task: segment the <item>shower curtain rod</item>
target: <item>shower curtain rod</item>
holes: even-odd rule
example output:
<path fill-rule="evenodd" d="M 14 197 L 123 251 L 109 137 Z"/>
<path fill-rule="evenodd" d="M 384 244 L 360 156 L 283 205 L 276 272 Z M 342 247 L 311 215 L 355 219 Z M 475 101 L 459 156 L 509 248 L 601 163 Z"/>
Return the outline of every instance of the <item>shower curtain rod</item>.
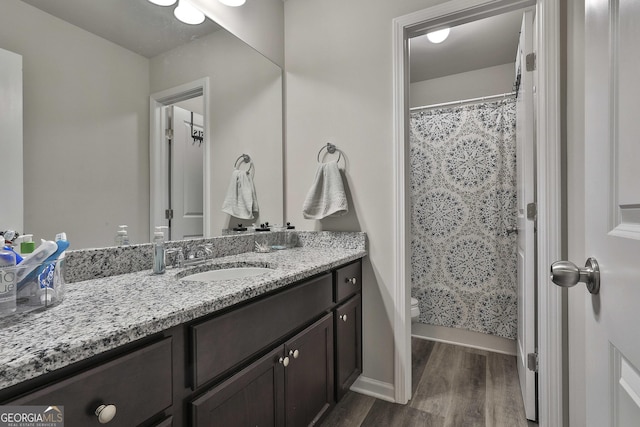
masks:
<path fill-rule="evenodd" d="M 469 99 L 442 103 L 429 105 L 425 106 L 414 107 L 410 108 L 410 111 L 428 109 L 449 106 L 467 104 L 477 102 L 481 102 L 489 100 L 501 98 L 505 98 L 516 95 L 516 92 L 509 92 L 507 93 L 487 96 Z"/>

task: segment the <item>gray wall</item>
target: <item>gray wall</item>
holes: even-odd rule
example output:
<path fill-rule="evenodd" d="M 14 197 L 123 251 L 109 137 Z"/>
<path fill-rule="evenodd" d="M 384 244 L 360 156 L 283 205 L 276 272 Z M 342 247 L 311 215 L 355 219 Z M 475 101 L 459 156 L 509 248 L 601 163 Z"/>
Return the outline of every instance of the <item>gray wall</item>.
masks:
<path fill-rule="evenodd" d="M 406 0 L 400 1 L 378 0 L 290 0 L 285 2 L 286 118 L 286 216 L 300 229 L 350 230 L 367 232 L 369 240 L 369 255 L 365 260 L 363 271 L 363 306 L 364 376 L 379 381 L 388 386 L 394 382 L 394 342 L 392 329 L 394 276 L 393 266 L 394 216 L 393 198 L 392 73 L 392 19 L 440 3 L 436 0 Z M 328 142 L 333 142 L 344 152 L 346 159 L 346 178 L 349 189 L 350 212 L 346 216 L 318 221 L 304 220 L 302 214 L 302 203 L 315 174 L 317 151 Z"/>
<path fill-rule="evenodd" d="M 584 23 L 585 3 L 580 0 L 570 0 L 567 4 L 567 67 L 566 74 L 567 130 L 567 179 L 566 188 L 567 206 L 568 260 L 578 263 L 590 256 L 585 251 L 585 231 L 584 128 L 585 124 L 584 117 Z M 585 343 L 586 335 L 584 322 L 586 298 L 590 301 L 590 294 L 583 292 L 568 291 L 568 339 L 569 351 L 568 358 L 569 380 L 569 426 L 580 427 L 586 425 Z"/>
<path fill-rule="evenodd" d="M 510 63 L 491 67 L 413 83 L 410 86 L 410 107 L 416 107 L 493 95 L 512 92 L 515 79 L 515 63 Z"/>

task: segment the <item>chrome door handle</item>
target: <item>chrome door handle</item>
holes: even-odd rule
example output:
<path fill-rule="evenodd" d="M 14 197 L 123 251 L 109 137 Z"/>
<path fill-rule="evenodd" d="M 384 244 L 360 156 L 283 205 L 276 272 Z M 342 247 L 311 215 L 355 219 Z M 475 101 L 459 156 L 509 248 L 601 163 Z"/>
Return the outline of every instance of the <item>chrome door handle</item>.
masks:
<path fill-rule="evenodd" d="M 560 261 L 554 262 L 551 266 L 551 280 L 557 285 L 564 287 L 571 287 L 575 285 L 579 282 L 585 283 L 589 292 L 595 295 L 599 293 L 600 283 L 600 273 L 599 266 L 595 258 L 589 258 L 586 263 L 584 268 L 579 268 L 573 263 L 566 261 Z"/>
<path fill-rule="evenodd" d="M 517 227 L 514 226 L 506 228 L 506 231 L 507 235 L 516 234 L 518 234 L 518 230 Z"/>

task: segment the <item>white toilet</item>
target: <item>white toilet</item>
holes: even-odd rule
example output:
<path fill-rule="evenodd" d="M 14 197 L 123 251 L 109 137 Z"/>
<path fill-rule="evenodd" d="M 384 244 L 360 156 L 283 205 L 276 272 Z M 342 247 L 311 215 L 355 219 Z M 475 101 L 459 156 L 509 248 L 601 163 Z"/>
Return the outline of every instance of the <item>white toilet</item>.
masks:
<path fill-rule="evenodd" d="M 411 319 L 412 323 L 417 323 L 419 318 L 420 312 L 418 299 L 411 297 Z"/>

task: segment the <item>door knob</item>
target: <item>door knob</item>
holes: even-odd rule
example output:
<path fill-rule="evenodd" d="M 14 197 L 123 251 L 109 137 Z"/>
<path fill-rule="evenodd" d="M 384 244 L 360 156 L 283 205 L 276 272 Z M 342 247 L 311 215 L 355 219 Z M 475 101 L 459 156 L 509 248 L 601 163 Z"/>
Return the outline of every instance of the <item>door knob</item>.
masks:
<path fill-rule="evenodd" d="M 585 283 L 589 292 L 595 295 L 599 293 L 600 283 L 600 272 L 598 264 L 595 258 L 589 258 L 586 263 L 584 268 L 579 268 L 573 263 L 566 261 L 560 261 L 554 262 L 551 266 L 551 280 L 556 284 L 563 287 L 571 287 L 575 285 L 579 282 Z"/>

